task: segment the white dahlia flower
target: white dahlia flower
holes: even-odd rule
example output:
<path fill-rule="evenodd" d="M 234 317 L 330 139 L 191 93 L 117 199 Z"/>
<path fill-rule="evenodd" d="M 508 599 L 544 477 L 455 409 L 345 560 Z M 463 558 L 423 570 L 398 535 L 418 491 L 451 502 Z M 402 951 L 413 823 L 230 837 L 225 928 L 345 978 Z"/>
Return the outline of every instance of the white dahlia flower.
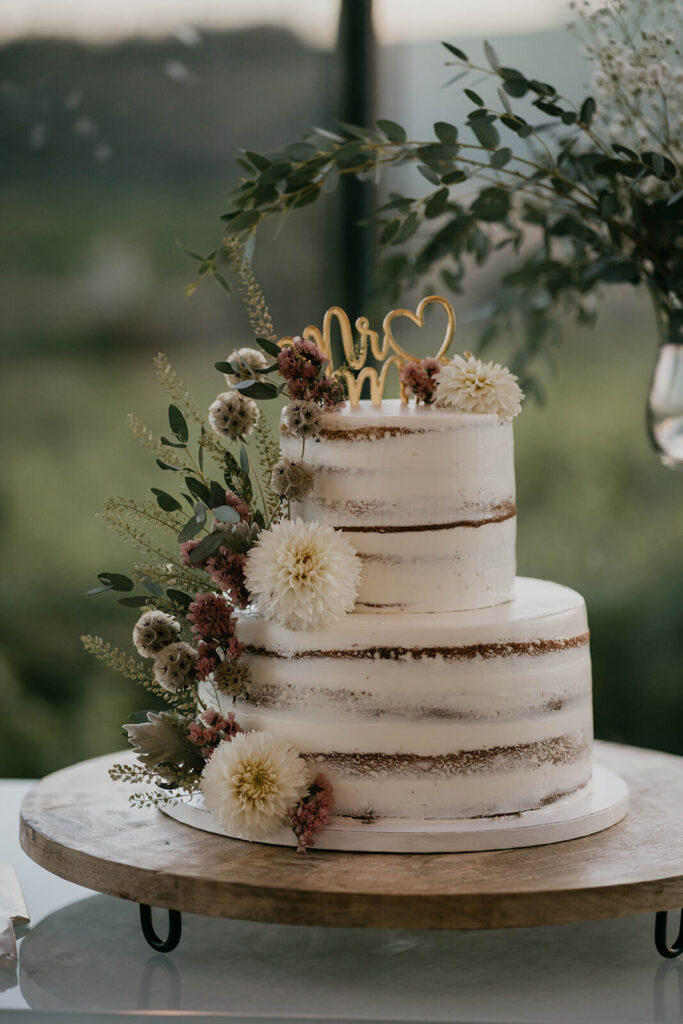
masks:
<path fill-rule="evenodd" d="M 315 629 L 337 622 L 353 609 L 358 590 L 361 567 L 359 558 L 343 534 L 317 522 L 306 523 L 297 518 L 293 521 L 283 520 L 268 530 L 262 531 L 257 542 L 248 553 L 245 572 L 247 586 L 261 615 L 268 620 L 274 620 L 292 630 Z"/>
<path fill-rule="evenodd" d="M 517 378 L 507 368 L 498 364 L 484 363 L 467 352 L 464 357 L 457 355 L 448 363 L 442 366 L 436 377 L 435 405 L 451 408 L 463 413 L 496 414 L 505 423 L 520 413 L 524 395 L 517 382 Z"/>
<path fill-rule="evenodd" d="M 305 762 L 293 748 L 277 740 L 268 732 L 253 731 L 238 734 L 230 740 L 223 740 L 213 752 L 203 771 L 201 785 L 205 805 L 225 830 L 244 839 L 262 839 L 274 835 L 287 821 L 287 813 L 298 801 L 308 785 L 308 772 Z"/>
<path fill-rule="evenodd" d="M 229 386 L 233 387 L 237 382 L 247 379 L 251 376 L 241 362 L 246 363 L 256 374 L 267 367 L 268 363 L 264 354 L 257 349 L 245 347 L 240 349 L 234 350 L 227 358 L 227 362 L 233 363 L 238 367 L 240 372 L 237 374 L 226 374 L 225 377 Z"/>

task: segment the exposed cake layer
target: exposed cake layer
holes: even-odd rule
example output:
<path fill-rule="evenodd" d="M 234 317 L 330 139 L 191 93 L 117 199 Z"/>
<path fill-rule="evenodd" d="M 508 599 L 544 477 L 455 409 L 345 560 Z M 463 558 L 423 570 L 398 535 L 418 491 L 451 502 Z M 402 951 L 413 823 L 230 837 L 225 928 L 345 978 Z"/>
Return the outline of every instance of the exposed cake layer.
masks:
<path fill-rule="evenodd" d="M 443 409 L 402 404 L 397 400 L 386 400 L 377 408 L 366 402 L 325 416 L 321 440 L 306 443 L 305 458 L 315 469 L 314 491 L 304 502 L 294 503 L 291 514 L 343 529 L 363 560 L 363 577 L 357 603 L 357 612 L 448 611 L 497 605 L 511 599 L 515 573 L 515 493 L 512 424 L 501 424 L 496 415 L 462 414 Z M 302 441 L 289 436 L 284 428 L 280 442 L 284 456 L 300 459 Z"/>
<path fill-rule="evenodd" d="M 253 677 L 249 701 L 240 701 L 234 709 L 243 729 L 265 729 L 291 743 L 333 780 L 338 813 L 356 816 L 459 817 L 512 813 L 542 805 L 585 784 L 590 777 L 592 736 L 591 673 L 585 606 L 581 597 L 569 589 L 544 581 L 517 579 L 514 600 L 494 608 L 428 615 L 404 613 L 388 616 L 355 613 L 329 629 L 295 633 L 250 613 L 241 616 L 238 628 Z M 219 698 L 224 712 L 233 709 L 230 699 Z"/>

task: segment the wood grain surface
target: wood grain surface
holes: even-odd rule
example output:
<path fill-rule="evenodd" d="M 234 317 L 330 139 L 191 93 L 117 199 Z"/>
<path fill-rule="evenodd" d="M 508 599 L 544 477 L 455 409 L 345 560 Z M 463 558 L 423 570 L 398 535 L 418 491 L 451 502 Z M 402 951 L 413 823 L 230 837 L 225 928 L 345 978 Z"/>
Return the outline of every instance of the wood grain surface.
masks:
<path fill-rule="evenodd" d="M 478 929 L 554 924 L 627 915 L 683 907 L 683 758 L 642 749 L 598 742 L 595 758 L 624 777 L 631 790 L 630 812 L 622 822 L 594 836 L 541 847 L 479 853 L 437 854 L 370 854 L 309 851 L 303 855 L 289 849 L 214 836 L 175 822 L 156 810 L 135 810 L 127 804 L 130 787 L 109 781 L 106 768 L 123 755 L 111 755 L 84 762 L 46 777 L 28 793 L 21 810 L 21 845 L 29 856 L 49 871 L 88 888 L 126 899 L 211 916 L 293 924 L 440 929 Z"/>

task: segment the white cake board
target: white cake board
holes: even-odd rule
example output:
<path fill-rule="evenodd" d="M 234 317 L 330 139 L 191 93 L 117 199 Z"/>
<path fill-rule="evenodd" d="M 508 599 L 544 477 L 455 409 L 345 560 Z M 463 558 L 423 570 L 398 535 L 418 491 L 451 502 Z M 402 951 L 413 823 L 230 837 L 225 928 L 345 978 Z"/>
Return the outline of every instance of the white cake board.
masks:
<path fill-rule="evenodd" d="M 621 777 L 606 767 L 595 764 L 590 782 L 578 792 L 539 809 L 515 814 L 473 819 L 419 820 L 383 818 L 367 824 L 355 819 L 333 817 L 329 826 L 315 837 L 315 849 L 353 852 L 426 853 L 473 852 L 544 845 L 587 836 L 608 828 L 622 819 L 628 811 L 628 787 Z M 178 821 L 207 832 L 232 838 L 243 837 L 224 831 L 204 807 L 193 801 L 161 808 L 165 814 Z M 291 830 L 284 828 L 268 841 L 269 845 L 296 846 L 296 840 Z"/>

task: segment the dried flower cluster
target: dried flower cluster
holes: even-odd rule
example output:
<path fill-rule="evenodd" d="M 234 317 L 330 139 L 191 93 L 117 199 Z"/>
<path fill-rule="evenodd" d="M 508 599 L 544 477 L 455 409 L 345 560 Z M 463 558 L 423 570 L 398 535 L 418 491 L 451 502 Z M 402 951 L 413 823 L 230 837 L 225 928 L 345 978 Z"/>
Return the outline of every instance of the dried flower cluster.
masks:
<path fill-rule="evenodd" d="M 288 393 L 292 399 L 312 402 L 321 406 L 324 411 L 332 411 L 339 408 L 344 402 L 344 394 L 343 385 L 334 377 L 325 376 L 328 360 L 313 342 L 296 336 L 290 345 L 283 348 L 277 358 L 279 372 L 288 386 Z"/>
<path fill-rule="evenodd" d="M 297 805 L 291 813 L 290 818 L 293 830 L 298 840 L 297 852 L 304 852 L 308 848 L 313 846 L 315 835 L 329 825 L 332 811 L 334 806 L 334 799 L 332 787 L 327 777 L 320 772 L 315 778 L 306 795 L 302 797 Z"/>
<path fill-rule="evenodd" d="M 418 362 L 411 362 L 404 365 L 400 372 L 400 380 L 405 389 L 407 396 L 414 396 L 418 402 L 428 404 L 433 403 L 436 386 L 435 378 L 442 366 L 436 358 L 426 358 Z"/>

